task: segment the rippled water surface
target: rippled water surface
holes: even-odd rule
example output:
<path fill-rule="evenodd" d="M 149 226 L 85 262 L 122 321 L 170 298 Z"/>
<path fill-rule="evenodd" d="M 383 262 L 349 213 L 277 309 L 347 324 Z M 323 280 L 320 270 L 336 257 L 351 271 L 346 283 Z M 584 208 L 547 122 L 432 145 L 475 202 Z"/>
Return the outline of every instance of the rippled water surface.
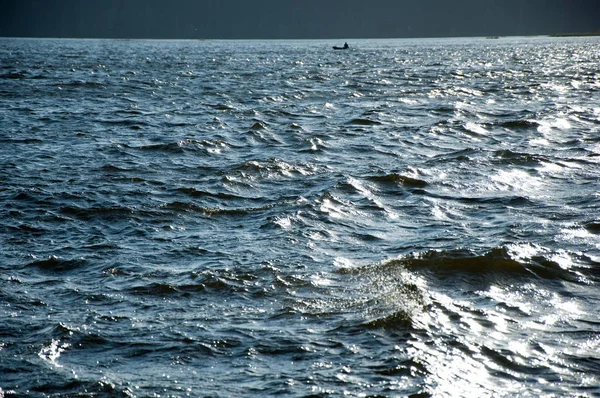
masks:
<path fill-rule="evenodd" d="M 0 396 L 180 397 L 271 396 L 600 396 L 600 189 L 600 38 L 502 38 L 474 39 L 353 41 L 349 51 L 333 51 L 325 41 L 224 41 L 0 40 Z"/>

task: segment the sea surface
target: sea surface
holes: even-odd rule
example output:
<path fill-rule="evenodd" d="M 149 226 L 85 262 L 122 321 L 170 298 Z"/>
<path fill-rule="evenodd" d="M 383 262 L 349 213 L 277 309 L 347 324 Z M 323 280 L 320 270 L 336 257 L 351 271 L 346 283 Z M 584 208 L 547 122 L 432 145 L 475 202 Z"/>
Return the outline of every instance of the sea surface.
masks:
<path fill-rule="evenodd" d="M 350 51 L 333 51 L 337 41 L 191 41 L 0 39 L 0 397 L 241 397 L 257 396 L 336 397 L 600 397 L 600 38 L 533 37 L 400 40 L 349 40 Z"/>

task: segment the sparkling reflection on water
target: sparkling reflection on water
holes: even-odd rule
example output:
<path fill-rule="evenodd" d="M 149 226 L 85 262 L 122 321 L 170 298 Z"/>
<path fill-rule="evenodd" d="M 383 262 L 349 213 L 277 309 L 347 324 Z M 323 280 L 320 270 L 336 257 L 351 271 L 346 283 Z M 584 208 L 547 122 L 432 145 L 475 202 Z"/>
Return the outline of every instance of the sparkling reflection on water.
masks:
<path fill-rule="evenodd" d="M 600 244 L 598 219 L 600 43 L 596 38 L 503 38 L 499 39 L 358 40 L 349 51 L 333 53 L 325 41 L 153 41 L 0 39 L 0 100 L 1 262 L 0 396 L 244 396 L 251 395 L 338 396 L 598 396 L 598 270 Z"/>

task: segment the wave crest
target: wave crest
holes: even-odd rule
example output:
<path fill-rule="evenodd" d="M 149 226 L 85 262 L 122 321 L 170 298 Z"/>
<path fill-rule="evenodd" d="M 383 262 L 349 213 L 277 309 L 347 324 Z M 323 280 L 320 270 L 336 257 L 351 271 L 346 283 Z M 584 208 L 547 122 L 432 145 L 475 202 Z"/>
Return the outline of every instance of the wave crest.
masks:
<path fill-rule="evenodd" d="M 483 253 L 468 249 L 444 250 L 431 250 L 414 253 L 385 261 L 373 266 L 369 266 L 358 268 L 347 268 L 339 271 L 346 273 L 363 273 L 367 269 L 371 272 L 375 269 L 389 273 L 393 270 L 406 270 L 418 273 L 423 273 L 441 278 L 456 277 L 462 280 L 474 280 L 485 279 L 534 278 L 576 281 L 581 277 L 578 271 L 562 264 L 557 259 L 557 254 L 536 246 L 528 245 L 507 245 L 491 249 Z"/>
<path fill-rule="evenodd" d="M 384 184 L 396 184 L 403 185 L 411 187 L 424 188 L 429 184 L 425 181 L 420 179 L 407 176 L 396 173 L 393 173 L 384 175 L 380 176 L 372 176 L 367 178 L 374 182 Z"/>

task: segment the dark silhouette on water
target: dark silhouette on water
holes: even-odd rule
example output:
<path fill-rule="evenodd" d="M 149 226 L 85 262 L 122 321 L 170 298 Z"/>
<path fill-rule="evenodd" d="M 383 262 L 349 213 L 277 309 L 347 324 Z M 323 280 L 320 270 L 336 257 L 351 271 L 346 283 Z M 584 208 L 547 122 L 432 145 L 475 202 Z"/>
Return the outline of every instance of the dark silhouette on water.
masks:
<path fill-rule="evenodd" d="M 338 50 L 342 50 L 349 49 L 349 46 L 347 42 L 346 43 L 345 41 L 344 46 L 340 47 L 341 46 L 333 46 L 333 49 Z"/>

